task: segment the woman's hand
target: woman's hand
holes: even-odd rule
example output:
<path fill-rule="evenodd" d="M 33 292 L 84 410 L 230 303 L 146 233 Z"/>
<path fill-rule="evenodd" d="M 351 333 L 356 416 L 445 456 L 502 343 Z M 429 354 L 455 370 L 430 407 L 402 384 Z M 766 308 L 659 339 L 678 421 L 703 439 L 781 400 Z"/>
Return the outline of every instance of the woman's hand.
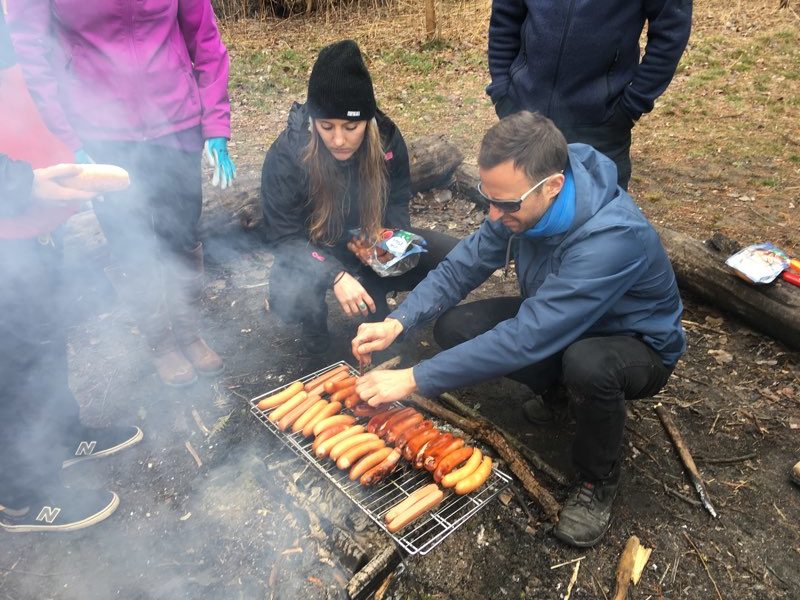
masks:
<path fill-rule="evenodd" d="M 366 317 L 370 312 L 375 313 L 376 307 L 373 300 L 358 280 L 348 273 L 343 272 L 343 274 L 337 275 L 338 281 L 333 287 L 333 291 L 344 313 L 348 316 L 354 317 L 359 314 Z"/>
<path fill-rule="evenodd" d="M 61 164 L 45 168 L 34 170 L 34 179 L 31 191 L 31 197 L 35 200 L 42 202 L 71 203 L 78 203 L 91 199 L 97 195 L 95 193 L 74 189 L 61 185 L 60 179 L 77 175 L 81 173 L 81 167 L 75 164 Z"/>
<path fill-rule="evenodd" d="M 371 352 L 383 350 L 390 346 L 400 334 L 403 330 L 403 326 L 401 322 L 395 319 L 387 318 L 383 322 L 377 323 L 364 323 L 359 326 L 356 337 L 352 340 L 351 345 L 353 356 L 358 360 L 359 364 L 367 365 L 371 363 Z"/>
<path fill-rule="evenodd" d="M 396 370 L 374 370 L 358 378 L 356 385 L 356 392 L 360 398 L 372 406 L 376 406 L 402 399 L 417 390 L 412 368 Z"/>

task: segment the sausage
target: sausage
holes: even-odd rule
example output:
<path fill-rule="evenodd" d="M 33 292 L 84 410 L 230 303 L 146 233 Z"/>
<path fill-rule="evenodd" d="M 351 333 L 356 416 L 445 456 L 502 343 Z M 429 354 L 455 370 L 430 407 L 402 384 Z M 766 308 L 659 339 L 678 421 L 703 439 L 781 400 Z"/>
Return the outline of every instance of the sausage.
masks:
<path fill-rule="evenodd" d="M 312 434 L 315 426 L 320 422 L 325 419 L 340 413 L 342 407 L 340 403 L 331 402 L 329 403 L 306 423 L 303 428 L 303 434 L 306 438 Z"/>
<path fill-rule="evenodd" d="M 346 398 L 355 393 L 355 386 L 353 385 L 347 388 L 341 389 L 331 394 L 330 397 L 331 401 L 343 402 Z"/>
<path fill-rule="evenodd" d="M 433 461 L 435 454 L 451 442 L 454 438 L 453 433 L 444 433 L 429 443 L 425 449 L 422 459 L 423 463 L 427 463 L 429 461 Z"/>
<path fill-rule="evenodd" d="M 381 439 L 371 439 L 349 448 L 340 455 L 336 463 L 338 468 L 345 470 L 349 469 L 361 457 L 386 447 L 384 443 Z M 373 434 L 365 434 L 368 435 L 375 435 Z"/>
<path fill-rule="evenodd" d="M 403 450 L 407 442 L 416 435 L 428 429 L 432 429 L 434 425 L 431 420 L 426 420 L 411 428 L 402 433 L 398 438 L 395 445 L 398 449 Z"/>
<path fill-rule="evenodd" d="M 342 431 L 320 443 L 315 450 L 315 453 L 318 458 L 323 458 L 327 456 L 332 448 L 341 441 L 349 437 L 363 433 L 364 430 L 362 425 L 353 426 L 347 427 Z"/>
<path fill-rule="evenodd" d="M 436 444 L 443 438 L 452 434 L 439 432 L 438 436 L 432 438 L 420 446 L 416 454 L 412 456 L 412 464 L 414 468 L 421 469 L 423 466 L 425 458 L 428 456 L 428 452 L 431 447 Z"/>
<path fill-rule="evenodd" d="M 425 496 L 392 520 L 387 526 L 387 530 L 391 533 L 395 533 L 441 503 L 444 497 L 444 492 L 438 488 Z"/>
<path fill-rule="evenodd" d="M 403 456 L 408 460 L 413 460 L 416 456 L 422 446 L 440 435 L 439 429 L 432 428 L 423 431 L 412 438 L 408 441 L 403 450 Z"/>
<path fill-rule="evenodd" d="M 416 413 L 404 418 L 393 425 L 388 426 L 388 431 L 384 437 L 388 444 L 394 444 L 402 433 L 422 422 L 424 418 L 422 414 L 418 412 L 414 412 Z"/>
<path fill-rule="evenodd" d="M 368 471 L 379 464 L 391 454 L 393 449 L 385 447 L 372 453 L 368 454 L 359 460 L 351 469 L 349 475 L 349 479 L 353 481 L 357 480 Z"/>
<path fill-rule="evenodd" d="M 288 400 L 284 402 L 270 413 L 268 418 L 274 422 L 278 421 L 308 398 L 308 394 L 304 391 L 300 391 Z"/>
<path fill-rule="evenodd" d="M 372 417 L 380 413 L 384 412 L 389 409 L 387 405 L 381 405 L 377 407 L 373 407 L 366 403 L 359 401 L 352 409 L 353 415 L 360 417 Z"/>
<path fill-rule="evenodd" d="M 477 447 L 463 466 L 453 470 L 442 478 L 441 483 L 444 488 L 451 488 L 453 487 L 462 480 L 476 471 L 481 464 L 483 457 L 482 452 Z"/>
<path fill-rule="evenodd" d="M 415 503 L 438 488 L 437 484 L 433 483 L 422 487 L 411 493 L 409 496 L 389 510 L 384 517 L 384 522 L 387 524 L 400 514 L 409 508 Z"/>
<path fill-rule="evenodd" d="M 337 461 L 345 451 L 367 441 L 378 439 L 376 435 L 374 434 L 364 432 L 345 437 L 330 448 L 329 455 L 332 460 Z"/>
<path fill-rule="evenodd" d="M 460 464 L 469 459 L 474 450 L 472 447 L 463 447 L 448 454 L 442 458 L 434 472 L 434 480 L 439 483 L 442 479 L 442 478 Z"/>
<path fill-rule="evenodd" d="M 313 393 L 321 395 L 325 392 L 325 385 L 334 382 L 342 380 L 347 378 L 350 376 L 349 371 L 345 370 L 335 374 L 323 383 L 316 386 L 309 391 L 309 393 Z"/>
<path fill-rule="evenodd" d="M 289 412 L 278 421 L 278 428 L 283 431 L 284 431 L 305 413 L 319 398 L 318 396 L 313 396 L 307 395 L 307 398 L 296 407 Z"/>
<path fill-rule="evenodd" d="M 368 486 L 378 483 L 395 469 L 402 454 L 397 449 L 393 449 L 386 457 L 386 458 L 377 465 L 373 467 L 363 474 L 359 480 L 361 485 Z"/>
<path fill-rule="evenodd" d="M 347 372 L 348 368 L 347 365 L 340 365 L 332 369 L 305 383 L 304 388 L 306 391 L 310 391 L 322 384 L 330 378 L 339 373 L 343 372 Z"/>
<path fill-rule="evenodd" d="M 341 424 L 328 428 L 315 438 L 312 444 L 312 450 L 316 453 L 317 448 L 326 440 L 349 428 L 351 425 Z"/>
<path fill-rule="evenodd" d="M 317 397 L 316 401 L 292 424 L 291 432 L 296 433 L 302 430 L 308 422 L 326 406 L 330 403 Z"/>
<path fill-rule="evenodd" d="M 425 468 L 430 472 L 434 472 L 439 463 L 444 457 L 465 445 L 465 441 L 461 438 L 454 438 L 447 446 L 438 449 L 429 456 L 431 460 L 424 463 Z"/>
<path fill-rule="evenodd" d="M 357 404 L 361 402 L 361 400 L 357 393 L 353 393 L 348 397 L 344 401 L 345 407 L 350 409 L 354 408 Z"/>
<path fill-rule="evenodd" d="M 382 438 L 386 436 L 392 427 L 401 421 L 418 412 L 413 408 L 407 407 L 399 411 L 383 422 L 376 432 Z"/>
<path fill-rule="evenodd" d="M 324 383 L 323 387 L 325 392 L 330 394 L 334 392 L 348 387 L 355 386 L 356 378 L 355 376 L 347 376 L 338 380 L 337 378 L 330 379 Z"/>
<path fill-rule="evenodd" d="M 367 430 L 374 433 L 386 420 L 396 413 L 403 409 L 403 407 L 398 407 L 383 411 L 382 411 L 373 416 L 370 420 L 367 426 Z"/>
<path fill-rule="evenodd" d="M 258 408 L 263 411 L 268 410 L 277 406 L 288 400 L 303 390 L 303 385 L 301 381 L 295 381 L 288 386 L 282 391 L 267 397 L 258 402 L 257 407 Z"/>
<path fill-rule="evenodd" d="M 355 417 L 348 415 L 338 414 L 322 419 L 316 423 L 313 428 L 313 432 L 315 436 L 328 427 L 342 423 L 348 424 L 352 425 L 356 421 Z"/>
<path fill-rule="evenodd" d="M 492 459 L 486 455 L 477 470 L 470 475 L 458 482 L 455 487 L 456 494 L 462 495 L 474 491 L 484 484 L 490 475 L 492 470 Z"/>
<path fill-rule="evenodd" d="M 121 167 L 109 164 L 80 164 L 80 173 L 59 178 L 58 183 L 62 186 L 77 190 L 99 193 L 104 193 L 125 190 L 130 184 L 129 173 Z"/>

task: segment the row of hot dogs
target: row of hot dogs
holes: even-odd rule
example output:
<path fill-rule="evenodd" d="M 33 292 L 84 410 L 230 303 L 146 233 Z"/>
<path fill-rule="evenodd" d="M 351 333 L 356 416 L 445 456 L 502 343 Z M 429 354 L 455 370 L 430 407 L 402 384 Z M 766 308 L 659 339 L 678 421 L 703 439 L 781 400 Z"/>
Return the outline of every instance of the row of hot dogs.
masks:
<path fill-rule="evenodd" d="M 305 383 L 297 380 L 278 393 L 263 399 L 257 405 L 260 410 L 270 411 L 268 417 L 282 431 L 300 432 L 307 437 L 314 436 L 312 449 L 317 458 L 331 458 L 341 470 L 349 470 L 349 478 L 365 486 L 374 485 L 393 472 L 402 456 L 418 469 L 424 468 L 432 473 L 435 481 L 459 494 L 465 494 L 480 488 L 491 474 L 492 461 L 477 448 L 468 447 L 462 438 L 438 429 L 418 411 L 409 407 L 372 407 L 360 401 L 355 391 L 355 377 L 351 376 L 346 365 L 340 365 Z M 416 491 L 408 498 L 388 511 L 385 517 L 388 531 L 394 533 L 438 505 L 444 498 L 444 493 L 435 483 Z M 366 425 L 357 423 L 357 417 L 371 417 Z M 341 413 L 344 407 L 351 409 L 353 415 Z"/>

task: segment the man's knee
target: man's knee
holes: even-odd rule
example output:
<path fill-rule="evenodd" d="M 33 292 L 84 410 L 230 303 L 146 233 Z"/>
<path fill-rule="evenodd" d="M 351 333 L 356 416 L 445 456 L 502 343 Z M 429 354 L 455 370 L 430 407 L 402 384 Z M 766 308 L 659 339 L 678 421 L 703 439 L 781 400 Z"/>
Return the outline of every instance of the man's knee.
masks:
<path fill-rule="evenodd" d="M 564 354 L 562 364 L 563 381 L 568 390 L 575 396 L 579 398 L 588 398 L 612 395 L 621 389 L 616 377 L 617 369 L 616 359 L 614 355 L 603 350 L 595 339 L 580 340 L 568 347 Z"/>
<path fill-rule="evenodd" d="M 455 307 L 448 310 L 439 317 L 436 321 L 433 328 L 433 333 L 434 339 L 439 346 L 444 349 L 448 349 L 454 347 L 467 340 L 463 330 L 462 324 L 463 320 L 460 314 L 459 307 Z"/>

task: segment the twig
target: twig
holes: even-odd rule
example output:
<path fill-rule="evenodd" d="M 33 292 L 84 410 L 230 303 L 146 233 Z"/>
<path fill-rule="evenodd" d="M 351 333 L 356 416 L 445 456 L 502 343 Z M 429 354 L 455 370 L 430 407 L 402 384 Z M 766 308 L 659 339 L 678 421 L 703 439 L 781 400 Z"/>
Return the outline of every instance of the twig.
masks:
<path fill-rule="evenodd" d="M 719 600 L 724 600 L 721 594 L 716 582 L 711 574 L 705 559 L 695 544 L 686 532 L 681 532 L 694 550 L 702 564 L 707 574 L 713 585 Z"/>
<path fill-rule="evenodd" d="M 187 440 L 185 443 L 185 446 L 197 464 L 198 467 L 202 467 L 203 463 L 198 454 L 193 447 L 190 441 Z"/>
<path fill-rule="evenodd" d="M 708 458 L 701 456 L 697 456 L 696 459 L 699 462 L 703 462 L 709 464 L 727 464 L 741 462 L 753 459 L 757 457 L 757 453 L 754 452 L 749 454 L 744 455 L 724 458 Z"/>
<path fill-rule="evenodd" d="M 515 497 L 525 513 L 528 518 L 528 524 L 532 526 L 536 521 L 535 517 L 528 506 L 528 505 L 517 486 L 512 484 L 511 488 Z"/>
<path fill-rule="evenodd" d="M 502 428 L 497 427 L 497 429 L 515 449 L 516 449 L 536 468 L 544 473 L 556 482 L 563 486 L 568 486 L 570 482 L 566 476 L 558 470 L 542 459 L 539 455 Z M 438 396 L 458 412 L 465 416 L 475 418 L 483 418 L 480 413 L 460 401 L 452 394 L 445 392 Z"/>
<path fill-rule="evenodd" d="M 719 419 L 721 415 L 721 411 L 718 411 L 718 412 L 714 421 L 709 431 L 709 435 L 713 434 L 714 430 Z"/>
<path fill-rule="evenodd" d="M 663 481 L 651 475 L 633 463 L 632 465 L 635 470 L 658 485 L 661 485 L 666 493 L 695 507 L 702 507 L 701 502 L 688 497 L 671 488 Z"/>
<path fill-rule="evenodd" d="M 608 597 L 605 592 L 601 583 L 597 580 L 595 575 L 591 572 L 591 576 L 593 580 L 596 584 L 603 596 L 604 600 L 608 600 Z"/>
<path fill-rule="evenodd" d="M 703 505 L 710 514 L 715 518 L 719 517 L 711 502 L 709 494 L 695 463 L 679 431 L 675 425 L 669 413 L 664 406 L 658 405 L 655 409 L 657 414 L 677 451 L 687 473 L 698 494 Z"/>
<path fill-rule="evenodd" d="M 572 564 L 581 561 L 585 559 L 585 555 L 584 555 L 568 561 L 563 562 L 550 566 L 550 570 L 554 570 L 564 566 Z"/>
<path fill-rule="evenodd" d="M 572 590 L 574 586 L 577 581 L 579 571 L 581 563 L 581 558 L 576 561 L 572 576 L 568 584 L 566 592 L 562 600 L 569 600 Z"/>
<path fill-rule="evenodd" d="M 204 434 L 204 435 L 208 436 L 210 432 L 203 422 L 199 414 L 196 409 L 192 408 L 191 413 L 194 420 L 198 427 Z"/>

